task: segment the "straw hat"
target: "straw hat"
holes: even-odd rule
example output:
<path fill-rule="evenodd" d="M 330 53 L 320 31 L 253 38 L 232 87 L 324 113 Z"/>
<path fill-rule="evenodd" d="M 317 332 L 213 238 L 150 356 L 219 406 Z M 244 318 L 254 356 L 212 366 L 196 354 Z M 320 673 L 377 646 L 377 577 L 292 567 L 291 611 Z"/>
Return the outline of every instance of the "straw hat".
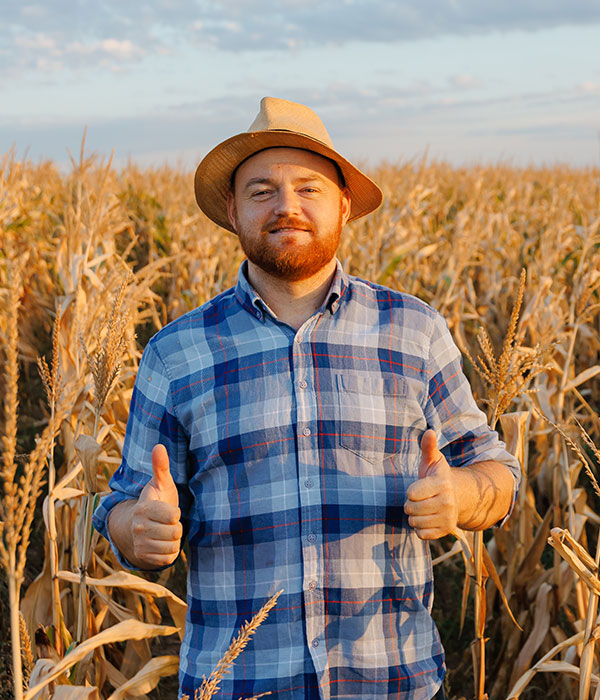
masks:
<path fill-rule="evenodd" d="M 351 197 L 350 221 L 365 215 L 374 210 L 381 204 L 383 196 L 379 187 L 361 171 L 336 152 L 329 136 L 319 117 L 309 108 L 304 105 L 277 98 L 266 97 L 261 100 L 259 113 L 247 131 L 229 138 L 212 149 L 199 164 L 195 176 L 195 194 L 198 205 L 207 216 L 220 226 L 234 232 L 227 215 L 227 197 L 230 190 L 231 177 L 237 167 L 245 160 L 259 151 L 274 147 L 291 147 L 309 150 L 332 160 L 339 166 Z"/>

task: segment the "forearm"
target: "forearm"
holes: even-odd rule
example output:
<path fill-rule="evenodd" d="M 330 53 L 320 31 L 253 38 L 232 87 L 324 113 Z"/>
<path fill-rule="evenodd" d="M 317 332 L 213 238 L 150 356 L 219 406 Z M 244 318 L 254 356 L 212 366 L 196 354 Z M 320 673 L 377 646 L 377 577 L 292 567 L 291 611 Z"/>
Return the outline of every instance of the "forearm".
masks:
<path fill-rule="evenodd" d="M 511 471 L 503 464 L 493 461 L 484 461 L 460 468 L 453 468 L 452 472 L 455 483 L 456 500 L 458 511 L 458 527 L 467 530 L 481 530 L 491 527 L 503 519 L 507 514 L 510 508 L 514 487 L 514 478 Z"/>

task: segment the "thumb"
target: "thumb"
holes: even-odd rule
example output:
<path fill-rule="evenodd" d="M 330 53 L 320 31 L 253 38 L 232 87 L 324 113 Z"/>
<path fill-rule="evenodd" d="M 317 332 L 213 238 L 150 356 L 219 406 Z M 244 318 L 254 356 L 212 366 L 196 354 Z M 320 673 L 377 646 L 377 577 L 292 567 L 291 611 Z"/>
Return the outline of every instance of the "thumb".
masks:
<path fill-rule="evenodd" d="M 170 471 L 168 454 L 166 449 L 163 444 L 158 444 L 153 448 L 152 455 L 152 478 L 143 491 L 145 495 L 145 500 L 160 500 L 178 507 L 178 494 L 176 486 Z"/>
<path fill-rule="evenodd" d="M 445 458 L 438 448 L 436 435 L 433 430 L 429 429 L 425 431 L 421 440 L 421 460 L 419 466 L 419 478 L 424 478 L 428 476 L 432 476 L 439 466 L 445 462 Z"/>
<path fill-rule="evenodd" d="M 163 444 L 158 444 L 153 448 L 152 455 L 152 462 L 153 480 L 155 488 L 161 491 L 167 490 L 174 486 L 174 482 L 170 471 L 168 454 L 166 449 Z"/>

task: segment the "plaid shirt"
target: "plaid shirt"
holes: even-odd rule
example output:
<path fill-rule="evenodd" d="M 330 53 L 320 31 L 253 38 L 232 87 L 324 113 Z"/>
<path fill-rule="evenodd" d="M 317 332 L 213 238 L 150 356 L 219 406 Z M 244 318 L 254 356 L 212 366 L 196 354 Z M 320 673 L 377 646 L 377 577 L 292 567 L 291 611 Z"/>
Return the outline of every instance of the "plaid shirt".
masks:
<path fill-rule="evenodd" d="M 441 316 L 417 298 L 347 276 L 339 266 L 324 305 L 297 332 L 277 319 L 248 284 L 242 265 L 237 286 L 164 327 L 148 344 L 140 365 L 132 399 L 122 462 L 111 481 L 112 493 L 103 499 L 94 517 L 95 527 L 107 538 L 106 519 L 114 504 L 137 497 L 151 476 L 151 448 L 160 441 L 167 447 L 189 544 L 188 611 L 180 665 L 180 691 L 191 695 L 213 668 L 238 630 L 277 590 L 284 589 L 279 601 L 223 682 L 218 698 L 234 699 L 272 690 L 277 700 L 347 698 L 423 700 L 433 697 L 445 674 L 443 649 L 432 617 L 432 566 L 428 543 L 417 538 L 403 510 L 408 485 L 417 478 L 420 436 L 428 426 L 435 430 L 440 447 L 453 468 L 492 458 L 508 465 L 515 474 L 515 490 L 520 470 L 476 405 L 462 371 L 460 355 Z"/>

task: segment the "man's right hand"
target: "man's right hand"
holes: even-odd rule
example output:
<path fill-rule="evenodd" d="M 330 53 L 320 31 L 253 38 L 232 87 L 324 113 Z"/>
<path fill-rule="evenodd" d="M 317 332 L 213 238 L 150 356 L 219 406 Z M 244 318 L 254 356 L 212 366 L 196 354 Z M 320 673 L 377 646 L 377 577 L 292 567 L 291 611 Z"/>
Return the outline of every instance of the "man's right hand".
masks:
<path fill-rule="evenodd" d="M 169 565 L 174 562 L 179 553 L 182 534 L 181 515 L 177 489 L 169 469 L 169 458 L 164 445 L 157 444 L 152 451 L 152 466 L 153 476 L 143 489 L 131 512 L 131 536 L 132 554 L 131 563 L 155 568 Z"/>

